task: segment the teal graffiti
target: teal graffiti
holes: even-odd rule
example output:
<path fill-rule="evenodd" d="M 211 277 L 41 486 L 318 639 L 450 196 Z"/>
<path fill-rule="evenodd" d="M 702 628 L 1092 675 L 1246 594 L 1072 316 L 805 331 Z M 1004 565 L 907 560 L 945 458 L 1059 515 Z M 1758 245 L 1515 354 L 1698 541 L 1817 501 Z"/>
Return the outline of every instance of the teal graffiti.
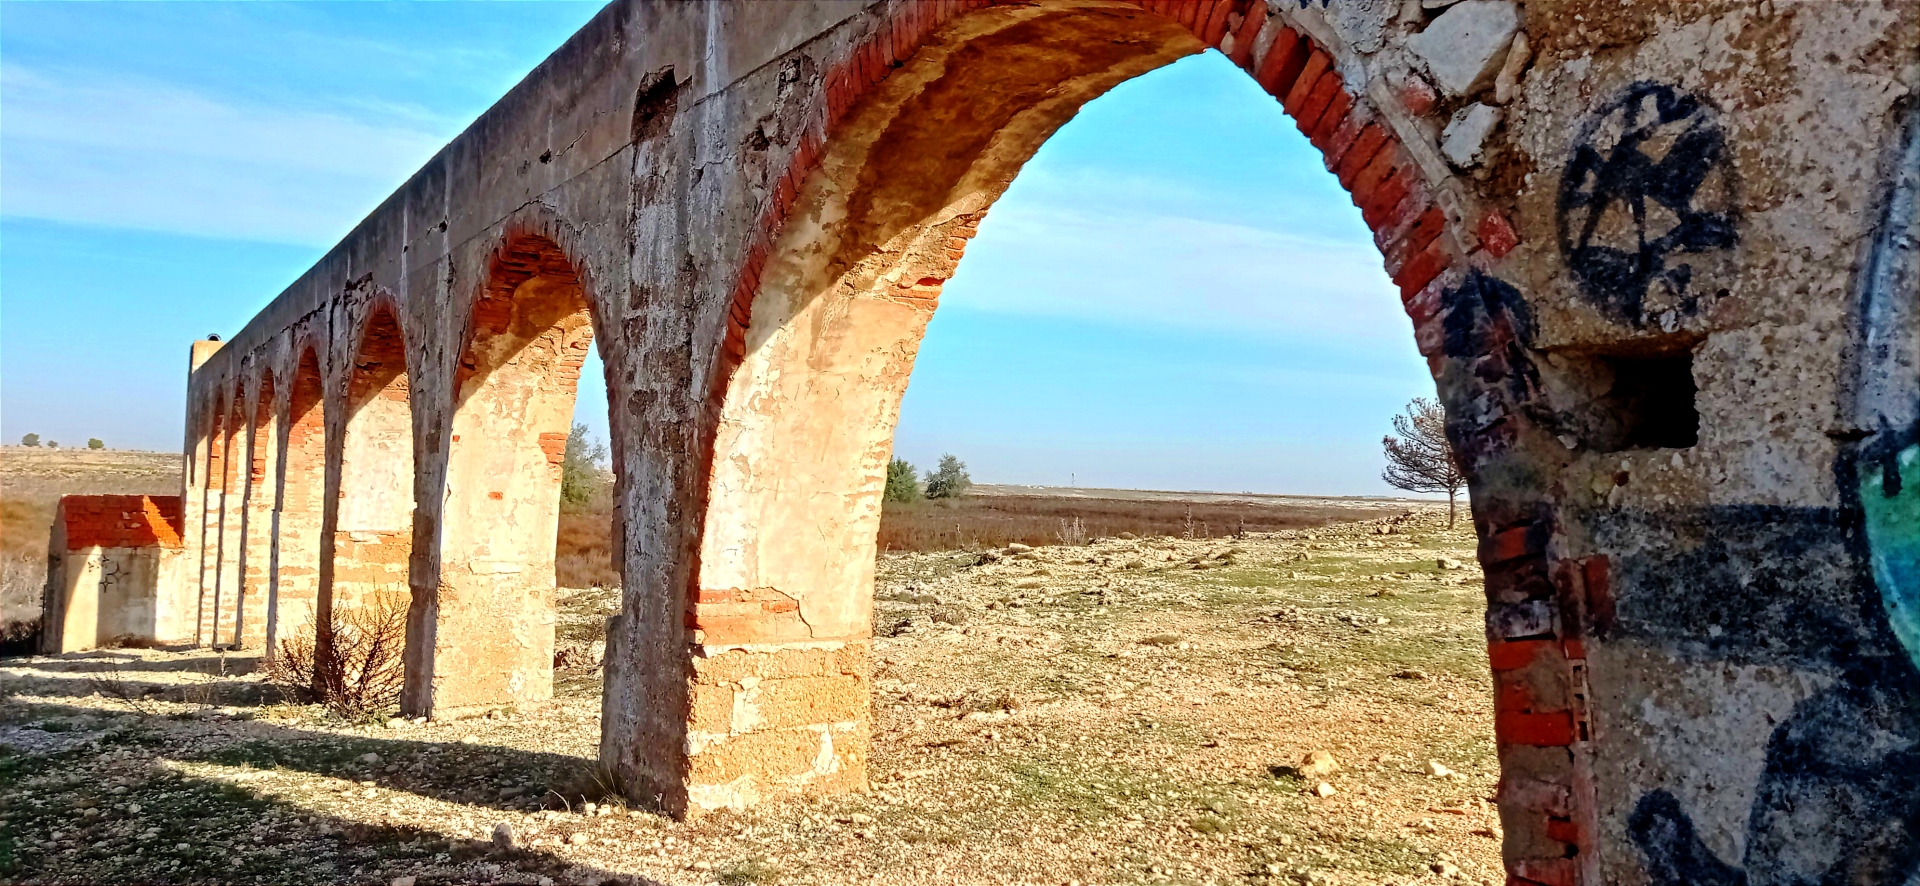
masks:
<path fill-rule="evenodd" d="M 1881 460 L 1861 472 L 1860 500 L 1864 510 L 1872 570 L 1893 629 L 1915 663 L 1920 667 L 1920 443 L 1899 451 L 1892 459 Z"/>

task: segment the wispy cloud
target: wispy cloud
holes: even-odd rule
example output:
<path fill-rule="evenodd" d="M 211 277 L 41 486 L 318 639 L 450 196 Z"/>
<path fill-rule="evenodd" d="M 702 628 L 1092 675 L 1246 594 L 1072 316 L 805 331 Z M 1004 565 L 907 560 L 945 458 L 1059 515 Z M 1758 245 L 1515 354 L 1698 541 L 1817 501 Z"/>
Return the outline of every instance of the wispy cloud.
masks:
<path fill-rule="evenodd" d="M 998 312 L 1078 317 L 1134 324 L 1227 330 L 1238 334 L 1288 338 L 1405 339 L 1405 322 L 1394 290 L 1371 243 L 1153 212 L 1106 211 L 1098 213 L 1053 205 L 1028 206 L 990 216 L 948 291 L 945 302 Z"/>
<path fill-rule="evenodd" d="M 11 64 L 0 67 L 0 97 L 6 112 L 5 134 L 0 145 L 5 181 L 0 193 L 0 212 L 11 216 L 308 245 L 328 245 L 439 149 L 446 138 L 421 127 L 374 123 L 337 113 L 270 107 L 246 107 L 166 84 L 78 72 L 33 69 Z"/>

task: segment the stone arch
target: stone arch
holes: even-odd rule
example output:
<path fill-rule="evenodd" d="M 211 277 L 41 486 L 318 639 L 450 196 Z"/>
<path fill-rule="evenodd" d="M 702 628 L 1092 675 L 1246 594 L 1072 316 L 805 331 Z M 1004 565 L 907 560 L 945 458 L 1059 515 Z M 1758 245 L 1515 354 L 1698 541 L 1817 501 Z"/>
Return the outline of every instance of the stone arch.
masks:
<path fill-rule="evenodd" d="M 896 4 L 876 19 L 872 35 L 822 75 L 822 89 L 786 170 L 770 188 L 734 296 L 709 401 L 713 441 L 697 579 L 686 607 L 693 651 L 688 805 L 694 809 L 747 805 L 765 796 L 844 790 L 864 785 L 874 543 L 892 431 L 921 334 L 981 218 L 1040 144 L 1087 102 L 1124 80 L 1209 48 L 1219 48 L 1280 102 L 1359 206 L 1417 328 L 1432 324 L 1442 286 L 1460 285 L 1472 261 L 1491 262 L 1515 244 L 1498 212 L 1470 231 L 1453 185 L 1401 142 L 1369 83 L 1346 84 L 1334 47 L 1264 4 L 1221 2 L 1127 4 L 1095 1 L 1013 6 Z M 1439 373 L 1440 330 L 1420 329 L 1421 349 Z M 780 658 L 798 648 L 816 651 L 804 668 Z M 743 691 L 755 716 L 740 720 Z M 1494 458 L 1498 443 L 1472 450 Z"/>
<path fill-rule="evenodd" d="M 207 646 L 231 645 L 237 609 L 242 513 L 241 505 L 246 481 L 247 431 L 251 411 L 247 406 L 243 384 L 231 378 L 222 381 L 215 398 L 217 429 L 212 445 L 218 463 L 210 462 L 208 493 L 210 536 L 209 574 L 202 592 L 199 630 Z"/>
<path fill-rule="evenodd" d="M 338 492 L 325 502 L 334 512 L 323 530 L 322 566 L 315 616 L 320 658 L 328 653 L 333 615 L 340 607 L 405 606 L 410 597 L 409 578 L 413 535 L 415 460 L 408 345 L 397 303 L 382 292 L 360 307 L 364 312 L 347 339 L 353 347 L 343 368 L 338 443 L 327 455 L 338 466 L 326 486 Z"/>
<path fill-rule="evenodd" d="M 279 462 L 276 426 L 278 418 L 275 377 L 270 367 L 260 366 L 248 388 L 248 400 L 245 489 L 242 499 L 242 542 L 238 567 L 239 575 L 234 634 L 236 646 L 258 650 L 266 640 L 265 609 L 271 581 L 271 568 L 277 532 L 274 519 L 277 505 Z"/>
<path fill-rule="evenodd" d="M 551 698 L 555 583 L 554 561 L 564 456 L 580 371 L 594 342 L 594 315 L 587 272 L 552 236 L 557 225 L 511 227 L 488 256 L 484 278 L 469 313 L 455 370 L 437 588 L 420 622 L 431 627 L 413 642 L 433 649 L 423 668 L 417 654 L 409 678 L 407 709 L 438 714 L 490 705 L 542 702 Z"/>
<path fill-rule="evenodd" d="M 300 337 L 294 345 L 292 360 L 285 373 L 283 418 L 277 422 L 275 444 L 280 469 L 275 472 L 271 582 L 265 607 L 265 655 L 276 656 L 282 640 L 296 635 L 314 620 L 319 593 L 322 523 L 325 508 L 326 416 L 325 378 L 317 348 L 312 340 Z"/>

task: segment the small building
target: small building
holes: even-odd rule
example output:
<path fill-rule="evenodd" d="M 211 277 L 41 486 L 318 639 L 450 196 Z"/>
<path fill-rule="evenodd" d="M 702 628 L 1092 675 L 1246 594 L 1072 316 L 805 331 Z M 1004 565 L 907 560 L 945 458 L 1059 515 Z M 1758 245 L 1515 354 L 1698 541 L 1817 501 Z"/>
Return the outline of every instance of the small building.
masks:
<path fill-rule="evenodd" d="M 181 499 L 177 496 L 119 495 L 69 495 L 61 498 L 51 529 L 48 580 L 43 596 L 41 650 L 48 654 L 82 651 L 123 642 L 162 644 L 191 641 L 192 624 L 162 599 L 163 590 L 184 586 L 185 553 L 181 532 Z"/>

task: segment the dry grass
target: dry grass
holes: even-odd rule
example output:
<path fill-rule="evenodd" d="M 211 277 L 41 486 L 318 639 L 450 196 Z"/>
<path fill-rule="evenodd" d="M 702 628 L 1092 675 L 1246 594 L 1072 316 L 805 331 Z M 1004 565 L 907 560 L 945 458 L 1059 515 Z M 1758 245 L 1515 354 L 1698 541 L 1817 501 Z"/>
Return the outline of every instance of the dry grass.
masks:
<path fill-rule="evenodd" d="M 1189 539 L 1232 537 L 1249 533 L 1318 527 L 1337 520 L 1361 519 L 1380 515 L 1378 505 L 1279 504 L 1262 501 L 1214 501 L 1138 500 L 1038 495 L 996 494 L 885 505 L 879 536 L 880 551 L 912 551 L 969 550 L 997 547 L 1016 542 L 1033 546 L 1082 543 L 1092 539 L 1120 537 L 1171 537 Z"/>
<path fill-rule="evenodd" d="M 72 494 L 178 494 L 180 481 L 178 454 L 117 450 L 112 451 L 62 450 L 9 446 L 0 448 L 0 620 L 0 655 L 28 652 L 37 634 L 41 595 L 46 576 L 49 532 L 58 498 Z"/>
<path fill-rule="evenodd" d="M 608 779 L 595 771 L 601 704 L 598 675 L 566 668 L 555 702 L 453 721 L 346 723 L 312 707 L 278 704 L 239 658 L 221 672 L 207 651 L 116 651 L 0 662 L 0 741 L 17 755 L 0 759 L 0 878 L 43 883 L 392 883 L 569 884 L 979 886 L 1007 884 L 1454 886 L 1501 883 L 1491 696 L 1471 532 L 1444 529 L 1444 511 L 1426 506 L 1414 520 L 1382 519 L 1219 541 L 1119 540 L 1000 553 L 906 553 L 881 556 L 876 580 L 871 787 L 867 792 L 674 821 L 598 799 Z M 560 641 L 591 651 L 619 593 L 601 588 L 560 594 Z M 117 672 L 150 715 L 94 691 L 103 664 Z M 1297 766 L 1314 749 L 1332 753 L 1340 770 L 1310 781 Z M 217 681 L 222 704 L 207 707 L 196 687 Z M 1455 774 L 1429 775 L 1428 760 Z"/>
<path fill-rule="evenodd" d="M 614 564 L 612 533 L 612 506 L 611 483 L 594 493 L 585 504 L 577 507 L 563 503 L 556 541 L 556 583 L 560 588 L 619 587 L 622 577 Z"/>

